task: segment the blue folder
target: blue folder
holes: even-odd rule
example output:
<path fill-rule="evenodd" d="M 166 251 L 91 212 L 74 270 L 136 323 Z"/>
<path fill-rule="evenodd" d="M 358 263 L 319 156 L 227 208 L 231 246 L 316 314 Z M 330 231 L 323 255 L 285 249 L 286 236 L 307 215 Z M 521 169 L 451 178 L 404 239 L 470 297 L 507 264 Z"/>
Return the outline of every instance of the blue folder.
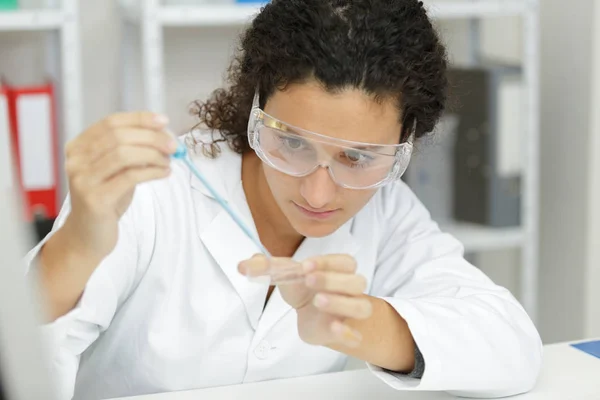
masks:
<path fill-rule="evenodd" d="M 600 359 L 600 340 L 596 340 L 598 341 L 591 341 L 574 344 L 571 345 L 571 346 Z"/>

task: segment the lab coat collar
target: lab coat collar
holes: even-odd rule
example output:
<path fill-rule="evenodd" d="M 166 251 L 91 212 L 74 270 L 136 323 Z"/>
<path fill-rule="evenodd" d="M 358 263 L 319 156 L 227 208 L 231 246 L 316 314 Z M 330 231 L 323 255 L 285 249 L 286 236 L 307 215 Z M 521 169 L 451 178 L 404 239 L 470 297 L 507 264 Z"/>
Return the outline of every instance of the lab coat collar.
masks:
<path fill-rule="evenodd" d="M 272 328 L 291 308 L 281 297 L 278 290 L 274 291 L 265 309 L 264 304 L 268 289 L 268 284 L 252 282 L 238 272 L 238 263 L 260 252 L 256 245 L 249 239 L 224 210 L 220 209 L 217 214 L 208 225 L 200 224 L 200 238 L 239 295 L 244 304 L 252 327 L 265 332 Z M 256 229 L 243 189 L 241 178 L 241 156 L 228 148 L 226 144 L 220 143 L 222 153 L 216 158 L 212 159 L 200 154 L 191 154 L 193 162 L 215 189 L 241 217 L 256 235 Z M 353 219 L 351 219 L 331 235 L 321 238 L 306 238 L 296 252 L 293 258 L 298 261 L 311 257 L 328 254 L 346 254 L 355 255 L 360 245 L 352 234 Z M 206 196 L 213 198 L 201 182 L 191 174 L 191 187 Z"/>

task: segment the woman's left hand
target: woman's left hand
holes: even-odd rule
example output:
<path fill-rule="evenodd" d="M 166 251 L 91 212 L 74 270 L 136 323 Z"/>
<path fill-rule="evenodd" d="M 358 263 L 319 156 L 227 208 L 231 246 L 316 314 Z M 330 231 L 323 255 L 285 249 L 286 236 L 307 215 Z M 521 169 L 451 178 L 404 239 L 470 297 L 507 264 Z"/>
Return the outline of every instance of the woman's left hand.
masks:
<path fill-rule="evenodd" d="M 347 322 L 352 319 L 368 319 L 372 313 L 372 306 L 368 296 L 364 295 L 367 283 L 364 277 L 356 274 L 356 261 L 350 255 L 327 255 L 306 260 L 300 265 L 289 259 L 275 259 L 271 262 L 263 255 L 258 255 L 239 264 L 239 272 L 247 276 L 257 277 L 269 275 L 269 265 L 296 265 L 299 270 L 299 278 L 293 281 L 280 283 L 275 280 L 272 284 L 278 286 L 283 299 L 298 311 L 298 331 L 302 340 L 313 345 L 333 346 L 340 345 L 351 347 L 358 347 L 362 339 L 360 333 L 349 327 Z"/>

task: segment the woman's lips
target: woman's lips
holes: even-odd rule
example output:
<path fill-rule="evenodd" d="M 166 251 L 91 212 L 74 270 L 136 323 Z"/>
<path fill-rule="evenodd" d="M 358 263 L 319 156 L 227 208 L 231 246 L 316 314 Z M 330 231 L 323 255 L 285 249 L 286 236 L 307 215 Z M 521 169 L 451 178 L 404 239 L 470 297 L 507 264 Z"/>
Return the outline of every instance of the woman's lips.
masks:
<path fill-rule="evenodd" d="M 318 211 L 314 211 L 301 206 L 294 202 L 293 204 L 294 204 L 301 213 L 308 217 L 312 219 L 323 220 L 327 219 L 331 217 L 339 211 L 339 209 L 334 210 Z"/>

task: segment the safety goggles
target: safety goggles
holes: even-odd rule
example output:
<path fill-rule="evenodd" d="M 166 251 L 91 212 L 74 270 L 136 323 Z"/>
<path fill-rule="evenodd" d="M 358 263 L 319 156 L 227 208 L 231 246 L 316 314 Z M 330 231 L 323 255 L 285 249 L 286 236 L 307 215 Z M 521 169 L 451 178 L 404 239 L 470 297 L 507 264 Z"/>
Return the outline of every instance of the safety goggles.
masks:
<path fill-rule="evenodd" d="M 375 189 L 400 178 L 407 169 L 413 149 L 412 137 L 405 143 L 393 145 L 382 145 L 336 139 L 289 125 L 267 114 L 259 108 L 258 90 L 255 95 L 248 125 L 248 138 L 250 146 L 264 163 L 283 173 L 297 178 L 309 175 L 321 167 L 327 169 L 332 180 L 341 187 L 351 189 Z"/>

